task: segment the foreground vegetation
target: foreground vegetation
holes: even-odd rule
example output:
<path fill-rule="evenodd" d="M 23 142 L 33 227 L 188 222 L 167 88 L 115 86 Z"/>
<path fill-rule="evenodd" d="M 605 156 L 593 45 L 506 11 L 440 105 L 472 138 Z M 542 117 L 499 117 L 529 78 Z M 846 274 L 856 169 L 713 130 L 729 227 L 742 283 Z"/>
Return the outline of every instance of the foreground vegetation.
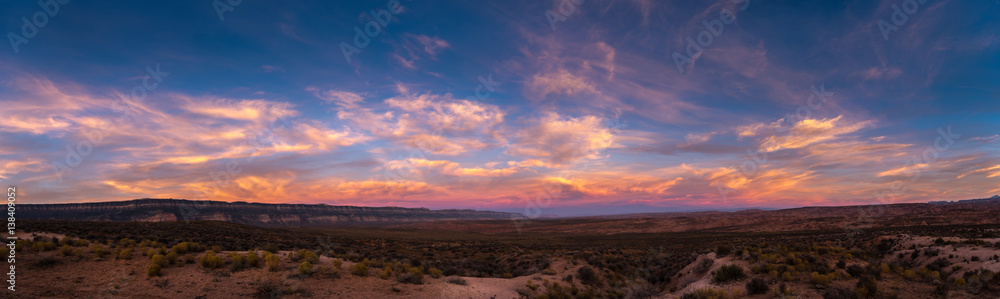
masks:
<path fill-rule="evenodd" d="M 219 222 L 136 223 L 61 221 L 28 221 L 29 233 L 42 232 L 61 234 L 63 238 L 39 236 L 18 242 L 17 250 L 27 253 L 59 253 L 36 261 L 33 267 L 42 268 L 79 261 L 148 260 L 147 277 L 169 277 L 174 267 L 198 267 L 206 271 L 235 273 L 253 268 L 274 272 L 289 270 L 299 279 L 340 279 L 346 277 L 372 277 L 407 284 L 424 284 L 427 278 L 448 277 L 447 283 L 465 285 L 464 277 L 498 278 L 533 277 L 517 290 L 523 298 L 644 298 L 665 292 L 680 293 L 686 298 L 731 298 L 764 294 L 771 296 L 793 296 L 803 292 L 815 292 L 826 298 L 899 298 L 899 283 L 923 285 L 927 291 L 942 297 L 954 291 L 980 296 L 1000 294 L 1000 276 L 990 270 L 965 268 L 963 264 L 980 261 L 1000 260 L 996 255 L 982 255 L 970 261 L 957 261 L 939 248 L 982 248 L 983 252 L 1000 249 L 1000 242 L 983 241 L 996 237 L 996 227 L 985 226 L 895 228 L 890 230 L 747 233 L 691 232 L 663 234 L 628 234 L 607 236 L 550 234 L 485 234 L 368 228 L 334 229 L 269 229 Z M 884 237 L 905 234 L 937 237 L 932 247 L 906 249 L 899 239 Z M 259 292 L 264 297 L 298 292 L 269 282 L 261 282 Z M 691 289 L 696 281 L 706 281 L 710 286 Z M 543 279 L 537 277 L 562 273 L 560 279 Z"/>

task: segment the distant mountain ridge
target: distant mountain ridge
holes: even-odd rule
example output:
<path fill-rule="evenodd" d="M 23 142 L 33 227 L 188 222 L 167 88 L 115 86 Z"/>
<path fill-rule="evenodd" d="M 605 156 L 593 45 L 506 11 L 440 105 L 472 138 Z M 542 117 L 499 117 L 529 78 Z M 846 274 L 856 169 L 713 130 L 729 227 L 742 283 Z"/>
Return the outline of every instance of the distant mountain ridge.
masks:
<path fill-rule="evenodd" d="M 87 203 L 46 204 L 26 204 L 18 206 L 20 219 L 35 220 L 85 220 L 108 221 L 163 221 L 214 220 L 268 227 L 281 226 L 340 226 L 392 224 L 444 220 L 505 220 L 524 217 L 519 214 L 503 212 L 449 209 L 441 210 L 432 210 L 425 208 L 335 206 L 323 204 L 274 204 L 241 202 L 195 201 L 176 199 L 153 199 L 145 198 L 127 201 Z"/>
<path fill-rule="evenodd" d="M 922 226 L 969 225 L 1000 225 L 1000 195 L 989 198 L 964 200 L 949 202 L 909 203 L 838 206 L 818 206 L 771 210 L 750 209 L 732 212 L 708 211 L 692 212 L 652 213 L 548 219 L 537 219 L 526 221 L 517 228 L 507 222 L 471 222 L 453 221 L 403 224 L 395 226 L 402 228 L 488 232 L 496 233 L 513 232 L 617 234 L 624 233 L 660 233 L 704 230 L 734 232 L 762 232 L 823 230 L 858 231 L 868 228 L 878 228 Z"/>

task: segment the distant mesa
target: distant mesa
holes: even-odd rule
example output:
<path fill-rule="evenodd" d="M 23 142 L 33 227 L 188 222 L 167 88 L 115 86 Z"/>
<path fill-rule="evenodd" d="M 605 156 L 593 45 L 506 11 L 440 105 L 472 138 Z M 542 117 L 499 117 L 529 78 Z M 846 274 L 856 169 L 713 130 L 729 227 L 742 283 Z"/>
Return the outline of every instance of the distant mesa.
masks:
<path fill-rule="evenodd" d="M 146 199 L 112 202 L 53 204 L 25 204 L 18 208 L 22 219 L 33 220 L 81 220 L 104 221 L 162 221 L 213 220 L 268 227 L 285 226 L 349 226 L 390 224 L 447 220 L 507 220 L 524 217 L 519 214 L 504 212 L 448 209 L 444 210 L 432 210 L 425 208 L 335 206 L 323 204 L 273 204 L 240 202 L 194 201 L 175 199 Z"/>

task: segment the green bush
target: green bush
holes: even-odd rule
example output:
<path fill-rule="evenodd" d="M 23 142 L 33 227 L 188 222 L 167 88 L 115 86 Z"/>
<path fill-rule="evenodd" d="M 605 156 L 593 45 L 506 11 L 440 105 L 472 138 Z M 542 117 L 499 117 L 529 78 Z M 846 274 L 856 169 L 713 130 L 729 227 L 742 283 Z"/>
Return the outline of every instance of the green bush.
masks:
<path fill-rule="evenodd" d="M 713 281 L 717 283 L 723 283 L 736 280 L 742 279 L 746 277 L 743 267 L 738 265 L 731 264 L 729 265 L 725 265 L 716 270 L 713 276 Z"/>
<path fill-rule="evenodd" d="M 60 253 L 65 256 L 72 256 L 73 254 L 73 248 L 69 245 L 63 245 L 60 250 Z"/>

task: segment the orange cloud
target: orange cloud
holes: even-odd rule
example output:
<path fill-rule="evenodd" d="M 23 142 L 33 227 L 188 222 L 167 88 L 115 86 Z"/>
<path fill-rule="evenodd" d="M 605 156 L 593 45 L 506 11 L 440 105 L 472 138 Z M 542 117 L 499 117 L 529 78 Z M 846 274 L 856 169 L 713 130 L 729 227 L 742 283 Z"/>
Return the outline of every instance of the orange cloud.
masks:
<path fill-rule="evenodd" d="M 601 157 L 601 151 L 615 146 L 614 137 L 610 129 L 603 124 L 602 119 L 594 116 L 586 116 L 578 118 L 562 117 L 555 113 L 549 113 L 530 128 L 522 130 L 517 136 L 517 141 L 508 148 L 507 153 L 516 156 L 526 156 L 546 159 L 549 163 L 558 164 L 572 163 L 582 159 L 596 159 Z"/>

